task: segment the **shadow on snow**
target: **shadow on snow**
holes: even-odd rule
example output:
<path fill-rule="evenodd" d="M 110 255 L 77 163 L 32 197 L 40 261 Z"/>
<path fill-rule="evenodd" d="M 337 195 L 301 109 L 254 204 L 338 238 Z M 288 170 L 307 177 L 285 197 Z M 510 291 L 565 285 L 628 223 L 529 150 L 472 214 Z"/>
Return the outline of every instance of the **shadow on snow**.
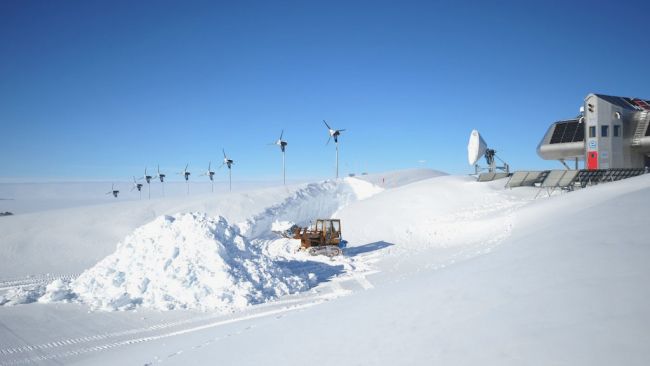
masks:
<path fill-rule="evenodd" d="M 311 288 L 323 282 L 327 282 L 332 278 L 337 276 L 345 272 L 344 266 L 336 264 L 332 265 L 322 262 L 306 260 L 308 261 L 290 260 L 283 260 L 281 261 L 275 262 L 281 267 L 288 270 L 295 275 L 307 278 L 312 273 L 314 277 L 309 286 Z"/>
<path fill-rule="evenodd" d="M 344 255 L 351 257 L 370 252 L 383 249 L 395 245 L 384 241 L 375 242 L 366 244 L 360 246 L 352 247 L 348 247 L 344 248 Z"/>

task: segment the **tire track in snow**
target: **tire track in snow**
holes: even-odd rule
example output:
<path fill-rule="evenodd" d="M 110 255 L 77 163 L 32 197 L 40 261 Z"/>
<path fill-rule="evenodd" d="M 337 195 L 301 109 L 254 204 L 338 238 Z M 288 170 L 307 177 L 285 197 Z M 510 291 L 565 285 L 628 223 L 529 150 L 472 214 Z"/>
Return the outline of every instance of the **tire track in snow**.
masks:
<path fill-rule="evenodd" d="M 73 357 L 135 344 L 152 341 L 243 321 L 276 315 L 279 320 L 284 313 L 304 309 L 346 295 L 347 291 L 340 291 L 334 286 L 309 295 L 273 302 L 259 306 L 263 308 L 271 308 L 266 310 L 253 307 L 252 312 L 242 315 L 224 319 L 224 315 L 214 315 L 203 317 L 193 317 L 181 321 L 157 323 L 146 327 L 130 329 L 123 331 L 65 339 L 58 339 L 36 345 L 17 346 L 0 349 L 0 365 L 18 365 L 34 363 Z"/>
<path fill-rule="evenodd" d="M 79 274 L 53 275 L 44 275 L 32 276 L 21 278 L 16 279 L 0 280 L 0 291 L 9 290 L 13 288 L 20 288 L 33 286 L 52 282 L 52 281 L 60 279 L 60 280 L 69 281 L 73 280 L 79 276 Z"/>

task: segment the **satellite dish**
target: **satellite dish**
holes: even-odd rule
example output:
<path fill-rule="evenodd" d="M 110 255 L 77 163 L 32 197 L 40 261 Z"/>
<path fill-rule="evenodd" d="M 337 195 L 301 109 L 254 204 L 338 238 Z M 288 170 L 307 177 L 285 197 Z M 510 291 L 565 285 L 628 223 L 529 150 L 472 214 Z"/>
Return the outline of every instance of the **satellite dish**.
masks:
<path fill-rule="evenodd" d="M 467 149 L 468 149 L 468 161 L 471 166 L 475 165 L 480 158 L 484 155 L 487 149 L 487 144 L 476 129 L 471 132 L 470 136 Z"/>

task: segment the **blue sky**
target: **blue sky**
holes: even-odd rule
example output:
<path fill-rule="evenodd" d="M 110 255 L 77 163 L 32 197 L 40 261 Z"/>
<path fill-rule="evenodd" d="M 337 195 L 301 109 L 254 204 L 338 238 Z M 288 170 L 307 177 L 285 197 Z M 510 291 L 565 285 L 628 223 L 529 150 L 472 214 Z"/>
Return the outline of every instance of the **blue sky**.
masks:
<path fill-rule="evenodd" d="M 258 180 L 281 179 L 279 148 L 268 146 L 284 128 L 287 141 L 287 176 L 295 179 L 331 177 L 334 173 L 334 145 L 326 146 L 327 134 L 321 119 L 347 131 L 341 139 L 341 172 L 378 171 L 423 166 L 455 173 L 470 172 L 465 153 L 469 132 L 475 127 L 514 169 L 561 167 L 557 162 L 542 161 L 534 150 L 551 122 L 576 115 L 581 102 L 589 92 L 650 98 L 650 29 L 647 25 L 648 3 L 614 1 L 494 1 L 490 2 L 402 1 L 237 1 L 2 1 L 0 5 L 0 176 L 30 179 L 124 179 L 158 163 L 168 172 L 181 170 L 187 161 L 195 172 L 221 160 L 222 147 L 235 159 L 238 179 Z"/>

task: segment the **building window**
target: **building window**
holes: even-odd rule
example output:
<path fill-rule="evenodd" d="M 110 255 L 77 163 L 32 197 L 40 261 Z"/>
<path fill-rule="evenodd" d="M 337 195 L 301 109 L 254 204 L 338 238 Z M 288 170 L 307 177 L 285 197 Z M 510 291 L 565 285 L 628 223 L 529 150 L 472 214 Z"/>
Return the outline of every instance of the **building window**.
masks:
<path fill-rule="evenodd" d="M 614 137 L 618 137 L 622 134 L 620 132 L 621 126 L 619 125 L 614 125 L 613 134 Z"/>
<path fill-rule="evenodd" d="M 591 138 L 596 137 L 596 127 L 594 126 L 590 126 L 589 129 L 589 137 Z"/>
<path fill-rule="evenodd" d="M 608 125 L 602 125 L 601 128 L 601 137 L 608 137 Z"/>

